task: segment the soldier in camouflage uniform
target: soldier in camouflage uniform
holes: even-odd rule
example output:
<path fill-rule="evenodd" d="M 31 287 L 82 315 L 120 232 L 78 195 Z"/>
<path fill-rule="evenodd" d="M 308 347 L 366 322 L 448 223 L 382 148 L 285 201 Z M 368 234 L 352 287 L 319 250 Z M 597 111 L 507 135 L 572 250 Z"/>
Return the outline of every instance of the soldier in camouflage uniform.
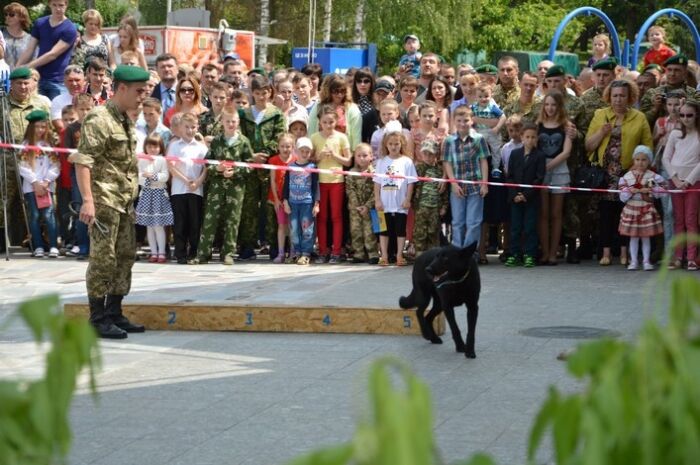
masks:
<path fill-rule="evenodd" d="M 518 81 L 519 65 L 515 58 L 508 56 L 503 56 L 498 61 L 498 66 L 499 84 L 494 87 L 492 97 L 501 109 L 505 108 L 508 105 L 512 105 L 520 99 L 520 89 Z"/>
<path fill-rule="evenodd" d="M 618 63 L 614 57 L 609 57 L 595 63 L 593 67 L 593 81 L 594 85 L 583 93 L 580 98 L 584 108 L 584 118 L 583 116 L 581 131 L 585 134 L 596 110 L 609 105 L 603 100 L 603 93 L 605 89 L 615 78 L 615 69 Z"/>
<path fill-rule="evenodd" d="M 23 140 L 28 123 L 25 117 L 34 110 L 42 110 L 50 113 L 50 108 L 37 96 L 32 94 L 32 77 L 30 68 L 16 68 L 10 75 L 11 86 L 8 96 L 9 115 L 0 114 L 0 123 L 4 126 L 7 118 L 10 130 L 8 137 L 8 142 L 19 143 Z M 4 154 L 7 168 L 8 214 L 9 237 L 11 243 L 18 243 L 25 237 L 26 233 L 25 223 L 22 219 L 22 200 L 21 193 L 18 187 L 18 173 L 12 152 L 8 151 Z M 0 241 L 5 241 L 4 224 L 4 212 L 0 207 Z"/>
<path fill-rule="evenodd" d="M 439 240 L 440 216 L 445 214 L 449 200 L 449 195 L 445 183 L 419 181 L 416 185 L 413 203 L 415 210 L 415 220 L 413 234 L 413 238 L 416 256 L 434 247 L 439 246 Z M 444 178 L 444 174 L 442 164 L 438 162 L 439 145 L 433 141 L 423 141 L 420 150 L 423 161 L 415 166 L 418 177 Z"/>
<path fill-rule="evenodd" d="M 374 184 L 372 176 L 363 177 L 357 176 L 346 176 L 345 181 L 346 194 L 348 198 L 348 207 L 350 223 L 350 234 L 353 253 L 353 263 L 364 263 L 365 250 L 370 264 L 377 264 L 379 260 L 377 238 L 372 229 L 370 211 L 374 206 Z M 355 166 L 350 170 L 356 172 L 375 173 L 371 164 L 372 156 L 372 150 L 369 144 L 358 144 L 355 150 Z"/>
<path fill-rule="evenodd" d="M 238 110 L 241 123 L 241 132 L 250 140 L 254 153 L 254 162 L 265 163 L 269 157 L 277 153 L 279 135 L 286 131 L 285 117 L 279 109 L 267 102 L 264 108 L 255 110 L 264 112 L 258 124 L 253 113 L 253 106 Z M 259 220 L 262 208 L 266 208 L 266 201 L 270 183 L 270 174 L 268 170 L 258 169 L 247 178 L 243 209 L 241 222 L 242 226 L 239 233 L 241 248 L 240 259 L 255 259 L 255 250 L 259 233 Z M 255 93 L 263 91 L 267 94 L 267 99 L 271 98 L 272 89 L 265 77 L 257 76 L 251 83 L 251 89 L 255 98 Z M 265 238 L 269 244 L 276 244 L 276 235 L 277 225 L 274 219 L 265 226 Z M 271 256 L 277 256 L 275 252 L 271 249 Z"/>
<path fill-rule="evenodd" d="M 220 82 L 212 84 L 209 97 L 211 104 L 211 109 L 200 116 L 199 121 L 199 133 L 205 138 L 205 142 L 209 143 L 217 136 L 223 134 L 223 129 L 220 120 L 220 115 L 223 110 L 226 103 L 227 95 L 227 85 Z"/>
<path fill-rule="evenodd" d="M 666 70 L 665 74 L 666 78 L 666 84 L 649 90 L 645 93 L 640 102 L 640 109 L 646 116 L 651 128 L 655 126 L 656 119 L 663 116 L 667 116 L 665 105 L 665 95 L 672 90 L 683 89 L 688 99 L 696 100 L 700 97 L 695 89 L 686 85 L 688 58 L 684 55 L 678 54 L 671 57 L 664 63 Z"/>
<path fill-rule="evenodd" d="M 223 222 L 223 240 L 221 252 L 225 265 L 232 265 L 235 254 L 247 177 L 252 175 L 247 168 L 218 165 L 207 165 L 207 195 L 203 225 L 197 253 L 197 258 L 194 263 L 206 263 L 210 258 L 212 245 L 218 228 Z M 238 114 L 233 112 L 223 112 L 220 116 L 220 120 L 223 127 L 223 134 L 217 136 L 212 140 L 209 152 L 205 158 L 208 160 L 250 162 L 254 156 L 249 140 L 238 131 L 240 122 Z"/>
<path fill-rule="evenodd" d="M 533 123 L 537 120 L 538 114 L 534 112 L 539 108 L 540 99 L 535 94 L 538 82 L 536 75 L 525 71 L 519 83 L 519 91 L 517 100 L 511 101 L 502 107 L 502 110 L 507 117 L 509 117 L 515 114 L 519 114 L 523 122 L 529 122 Z M 509 138 L 505 124 L 502 129 L 503 140 L 508 142 Z"/>
<path fill-rule="evenodd" d="M 71 154 L 69 160 L 76 165 L 76 178 L 83 200 L 79 219 L 90 226 L 90 258 L 86 279 L 90 310 L 90 321 L 100 337 L 116 339 L 127 338 L 127 332 L 144 332 L 144 326 L 132 324 L 122 313 L 121 301 L 128 294 L 131 284 L 131 271 L 136 255 L 134 204 L 138 190 L 138 173 L 134 124 L 127 115 L 128 111 L 137 110 L 147 95 L 146 83 L 150 78 L 150 73 L 139 67 L 119 65 L 113 73 L 115 92 L 111 100 L 104 105 L 93 109 L 84 119 L 77 153 Z"/>

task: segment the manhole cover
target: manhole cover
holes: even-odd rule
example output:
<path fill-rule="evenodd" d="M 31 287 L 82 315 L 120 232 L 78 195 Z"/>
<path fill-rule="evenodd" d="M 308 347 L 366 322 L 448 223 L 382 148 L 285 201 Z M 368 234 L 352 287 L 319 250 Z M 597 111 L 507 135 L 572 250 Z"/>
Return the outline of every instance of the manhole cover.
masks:
<path fill-rule="evenodd" d="M 565 326 L 554 326 L 550 327 L 538 327 L 530 328 L 520 331 L 520 334 L 527 336 L 543 338 L 578 339 L 591 339 L 607 337 L 617 337 L 621 334 L 616 331 L 606 329 L 589 327 Z"/>

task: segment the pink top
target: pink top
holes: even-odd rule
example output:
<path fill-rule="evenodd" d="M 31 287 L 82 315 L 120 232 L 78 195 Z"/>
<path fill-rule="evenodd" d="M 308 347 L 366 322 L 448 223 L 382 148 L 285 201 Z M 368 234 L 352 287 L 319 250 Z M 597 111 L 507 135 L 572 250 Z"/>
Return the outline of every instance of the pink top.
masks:
<path fill-rule="evenodd" d="M 675 176 L 691 185 L 700 180 L 700 137 L 697 132 L 689 134 L 683 139 L 681 130 L 673 130 L 669 135 L 667 143 L 664 152 L 662 162 L 670 178 Z"/>

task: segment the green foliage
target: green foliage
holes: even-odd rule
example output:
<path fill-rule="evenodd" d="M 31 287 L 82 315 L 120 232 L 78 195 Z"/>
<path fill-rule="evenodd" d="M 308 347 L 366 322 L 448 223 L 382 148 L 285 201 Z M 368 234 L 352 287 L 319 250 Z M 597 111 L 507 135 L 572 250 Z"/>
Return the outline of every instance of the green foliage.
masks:
<path fill-rule="evenodd" d="M 86 366 L 89 370 L 91 389 L 95 393 L 94 368 L 98 362 L 96 349 L 97 343 L 94 331 L 86 320 L 67 320 L 60 310 L 58 296 L 51 295 L 26 302 L 19 306 L 18 313 L 28 326 L 38 344 L 48 339 L 52 345 L 46 356 L 46 371 L 44 377 L 35 381 L 18 381 L 0 380 L 0 462 L 4 465 L 49 465 L 66 456 L 70 446 L 71 434 L 68 419 L 70 405 L 76 385 L 76 378 Z"/>

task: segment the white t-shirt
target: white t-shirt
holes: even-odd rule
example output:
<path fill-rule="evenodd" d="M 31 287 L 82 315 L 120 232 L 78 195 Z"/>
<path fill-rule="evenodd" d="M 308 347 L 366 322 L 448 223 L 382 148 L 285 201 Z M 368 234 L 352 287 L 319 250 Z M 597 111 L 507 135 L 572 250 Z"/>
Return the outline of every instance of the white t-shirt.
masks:
<path fill-rule="evenodd" d="M 374 182 L 380 185 L 380 198 L 385 213 L 408 213 L 408 209 L 402 208 L 402 204 L 407 197 L 408 185 L 417 181 L 414 180 L 382 178 L 374 176 Z M 410 176 L 417 176 L 416 170 L 412 160 L 405 155 L 393 160 L 390 156 L 384 156 L 377 161 L 375 173 L 380 174 Z"/>
<path fill-rule="evenodd" d="M 175 164 L 176 168 L 189 179 L 193 180 L 201 175 L 204 165 L 200 163 L 195 163 L 191 160 L 200 159 L 204 159 L 208 150 L 205 144 L 199 142 L 194 139 L 188 143 L 181 140 L 171 142 L 167 151 L 167 156 L 174 156 L 183 160 Z M 200 185 L 195 191 L 190 191 L 185 182 L 177 176 L 172 176 L 171 195 L 189 194 L 190 193 L 203 196 L 203 189 Z"/>
<path fill-rule="evenodd" d="M 73 96 L 68 93 L 62 93 L 57 96 L 51 101 L 50 112 L 51 120 L 60 120 L 62 117 L 62 110 L 68 105 L 72 104 L 73 100 Z"/>

